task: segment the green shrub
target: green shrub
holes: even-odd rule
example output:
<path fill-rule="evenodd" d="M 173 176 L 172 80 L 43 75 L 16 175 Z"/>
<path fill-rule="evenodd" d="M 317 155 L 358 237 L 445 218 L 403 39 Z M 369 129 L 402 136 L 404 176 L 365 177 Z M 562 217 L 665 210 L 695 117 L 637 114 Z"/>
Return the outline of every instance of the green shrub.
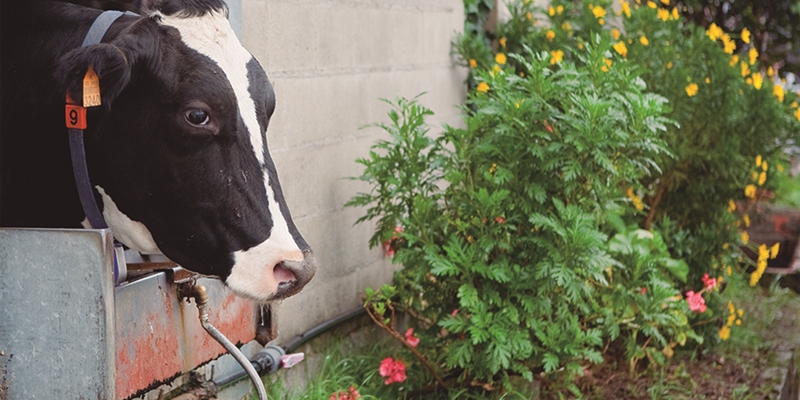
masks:
<path fill-rule="evenodd" d="M 554 66 L 549 54 L 528 52 L 514 60 L 530 72 L 521 77 L 508 70 L 478 72 L 481 80 L 469 100 L 464 129 L 448 127 L 439 139 L 428 138 L 423 116 L 431 113 L 415 101 L 399 100 L 390 115 L 393 124 L 381 125 L 393 139 L 377 143 L 369 158 L 358 161 L 366 166 L 362 179 L 372 183 L 373 191 L 354 198 L 348 205 L 369 205 L 367 213 L 361 220 L 378 218 L 378 228 L 370 244 L 392 241 L 394 260 L 406 267 L 395 276 L 397 288 L 394 304 L 417 318 L 424 332 L 421 346 L 436 365 L 445 365 L 444 376 L 468 384 L 475 380 L 492 384 L 515 373 L 532 380 L 533 372 L 567 371 L 566 377 L 582 374 L 584 367 L 603 360 L 602 351 L 607 342 L 622 337 L 630 341 L 630 358 L 635 361 L 694 335 L 684 316 L 688 310 L 676 286 L 686 278 L 686 265 L 670 258 L 659 236 L 628 229 L 622 219 L 639 214 L 631 185 L 657 170 L 656 159 L 669 153 L 659 136 L 671 122 L 664 117 L 665 99 L 644 91 L 642 81 L 625 67 L 601 74 L 598 67 L 612 44 L 598 37 L 579 67 L 567 62 Z M 368 301 L 376 314 L 385 315 L 387 298 L 370 294 Z M 656 338 L 651 347 L 641 345 L 639 332 Z"/>
<path fill-rule="evenodd" d="M 404 267 L 395 275 L 395 287 L 368 292 L 365 306 L 377 322 L 412 349 L 395 327 L 394 311 L 398 309 L 414 317 L 422 341 L 414 353 L 441 384 L 493 388 L 517 374 L 529 380 L 538 373 L 553 387 L 579 394 L 571 380 L 591 364 L 609 357 L 608 348 L 621 351 L 632 372 L 640 359 L 660 364 L 672 355 L 675 347 L 727 339 L 732 323 L 718 289 L 723 279 L 744 279 L 746 268 L 756 268 L 749 282 L 757 281 L 771 252 L 761 247 L 758 262 L 739 263 L 749 217 L 735 213 L 737 199 L 749 209 L 769 186 L 786 142 L 795 140 L 798 114 L 794 94 L 782 92 L 747 59 L 744 66 L 731 60 L 730 37 L 721 40 L 681 20 L 678 10 L 663 7 L 665 2 L 624 3 L 619 16 L 611 15 L 610 2 L 555 2 L 546 10 L 537 10 L 529 1 L 510 3 L 511 19 L 499 27 L 494 51 L 482 33 L 460 36 L 454 47 L 471 70 L 470 95 L 463 109 L 465 129 L 446 127 L 441 136 L 431 137 L 424 119 L 432 113 L 414 100 L 398 99 L 388 124 L 379 124 L 391 137 L 375 145 L 368 158 L 357 160 L 366 167 L 361 179 L 370 183 L 373 189 L 354 198 L 347 205 L 369 207 L 360 221 L 378 219 L 371 246 L 384 245 Z M 548 22 L 535 21 L 544 14 Z"/>

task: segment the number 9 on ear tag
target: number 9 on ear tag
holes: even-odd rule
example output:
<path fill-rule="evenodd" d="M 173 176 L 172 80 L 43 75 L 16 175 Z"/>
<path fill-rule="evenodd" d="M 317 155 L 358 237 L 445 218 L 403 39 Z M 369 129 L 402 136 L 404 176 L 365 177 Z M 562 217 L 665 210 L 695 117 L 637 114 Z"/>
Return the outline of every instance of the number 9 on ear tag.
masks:
<path fill-rule="evenodd" d="M 83 107 L 93 107 L 101 105 L 101 100 L 99 78 L 91 66 L 90 65 L 83 79 Z"/>

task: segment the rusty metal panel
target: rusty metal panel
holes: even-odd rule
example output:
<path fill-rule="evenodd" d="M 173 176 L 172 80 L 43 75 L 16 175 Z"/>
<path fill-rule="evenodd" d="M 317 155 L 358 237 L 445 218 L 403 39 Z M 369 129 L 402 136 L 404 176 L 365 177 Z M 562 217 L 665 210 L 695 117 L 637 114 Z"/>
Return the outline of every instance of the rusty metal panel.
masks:
<path fill-rule="evenodd" d="M 114 368 L 114 304 L 112 260 L 113 243 L 109 230 L 70 230 L 0 229 L 0 387 L 0 398 L 11 400 L 46 399 L 111 399 L 115 391 Z"/>
<path fill-rule="evenodd" d="M 172 281 L 170 271 L 154 273 L 116 287 L 116 351 L 117 399 L 125 399 L 141 395 L 225 353 L 224 349 L 205 332 L 199 322 L 197 309 L 194 304 L 179 298 L 177 285 Z M 234 343 L 247 343 L 255 337 L 257 319 L 255 303 L 237 297 L 218 280 L 202 278 L 196 282 L 207 287 L 209 295 L 209 316 L 212 323 Z"/>

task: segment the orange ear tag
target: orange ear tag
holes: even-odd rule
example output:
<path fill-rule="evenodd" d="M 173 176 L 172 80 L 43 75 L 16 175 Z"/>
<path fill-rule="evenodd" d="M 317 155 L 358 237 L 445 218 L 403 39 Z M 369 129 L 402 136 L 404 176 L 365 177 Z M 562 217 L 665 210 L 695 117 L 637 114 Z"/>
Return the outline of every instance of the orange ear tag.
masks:
<path fill-rule="evenodd" d="M 83 79 L 83 107 L 92 107 L 101 105 L 100 85 L 99 78 L 91 66 L 90 65 Z"/>

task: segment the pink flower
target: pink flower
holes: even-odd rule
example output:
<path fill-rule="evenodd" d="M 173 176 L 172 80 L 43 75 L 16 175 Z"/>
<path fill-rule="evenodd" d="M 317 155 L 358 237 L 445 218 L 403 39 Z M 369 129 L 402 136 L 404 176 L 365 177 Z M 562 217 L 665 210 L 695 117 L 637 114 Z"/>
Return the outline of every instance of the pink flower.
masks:
<path fill-rule="evenodd" d="M 420 340 L 419 338 L 414 336 L 413 333 L 413 328 L 409 328 L 405 333 L 404 335 L 407 342 L 411 347 L 415 347 L 419 344 Z"/>
<path fill-rule="evenodd" d="M 642 287 L 639 291 L 640 294 L 642 295 L 646 295 L 647 291 L 646 287 Z"/>
<path fill-rule="evenodd" d="M 706 308 L 705 301 L 701 293 L 696 293 L 690 290 L 686 294 L 686 300 L 688 304 L 691 311 L 696 311 L 701 313 L 705 312 Z"/>
<path fill-rule="evenodd" d="M 382 244 L 385 256 L 390 258 L 394 256 L 395 252 L 394 245 L 394 240 L 390 240 L 388 241 L 384 241 Z"/>
<path fill-rule="evenodd" d="M 406 378 L 406 374 L 405 365 L 399 360 L 394 360 L 390 357 L 386 357 L 381 363 L 379 369 L 379 374 L 382 376 L 387 378 L 384 383 L 386 385 L 403 382 Z"/>
<path fill-rule="evenodd" d="M 716 278 L 710 278 L 708 273 L 707 273 L 701 278 L 704 285 L 708 290 L 713 290 L 715 286 L 716 288 L 717 282 Z"/>
<path fill-rule="evenodd" d="M 383 242 L 382 245 L 384 252 L 385 256 L 390 258 L 394 256 L 396 247 L 396 244 L 399 239 L 397 235 L 394 235 L 391 239 Z M 395 226 L 395 232 L 399 234 L 403 232 L 402 226 Z"/>
<path fill-rule="evenodd" d="M 499 217 L 495 217 L 497 218 L 495 219 L 497 223 L 501 223 L 499 224 L 505 223 L 505 221 L 503 217 L 497 216 Z"/>
<path fill-rule="evenodd" d="M 339 391 L 334 393 L 330 396 L 329 400 L 356 400 L 361 398 L 361 396 L 357 389 L 351 385 L 348 392 L 344 391 Z"/>
<path fill-rule="evenodd" d="M 451 316 L 455 317 L 458 313 L 459 310 L 457 309 L 455 309 L 451 312 Z"/>

